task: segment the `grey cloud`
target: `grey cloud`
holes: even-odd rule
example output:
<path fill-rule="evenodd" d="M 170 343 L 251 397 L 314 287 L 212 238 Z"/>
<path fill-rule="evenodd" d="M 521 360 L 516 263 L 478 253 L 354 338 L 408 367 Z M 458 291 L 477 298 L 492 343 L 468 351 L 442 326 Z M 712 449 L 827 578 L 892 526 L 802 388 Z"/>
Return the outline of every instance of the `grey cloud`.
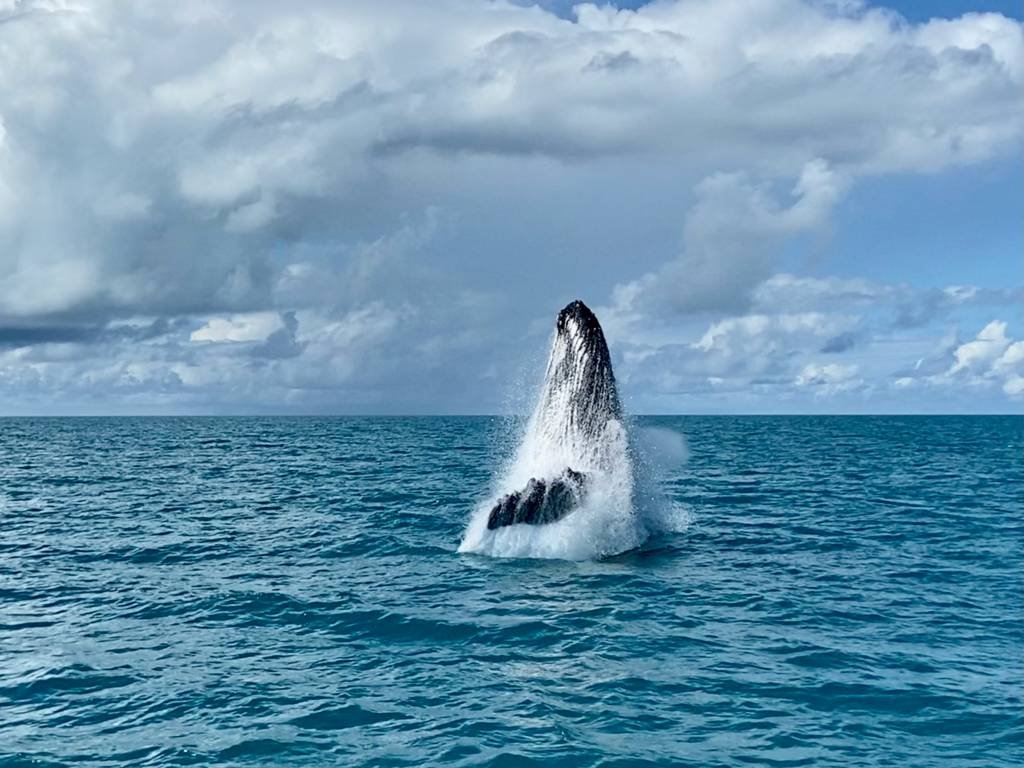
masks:
<path fill-rule="evenodd" d="M 19 347 L 37 344 L 61 342 L 86 342 L 98 338 L 102 332 L 102 328 L 76 326 L 40 326 L 18 327 L 7 326 L 0 328 L 0 347 Z"/>
<path fill-rule="evenodd" d="M 628 50 L 613 53 L 602 51 L 597 53 L 584 67 L 584 71 L 591 70 L 623 70 L 635 66 L 640 65 L 640 60 Z"/>
<path fill-rule="evenodd" d="M 306 345 L 296 340 L 299 322 L 294 311 L 290 311 L 281 314 L 283 327 L 273 332 L 261 343 L 252 349 L 250 353 L 255 357 L 276 359 L 296 357 L 300 356 Z"/>
<path fill-rule="evenodd" d="M 915 292 L 908 292 L 895 309 L 893 324 L 895 328 L 916 328 L 925 326 L 941 318 L 948 316 L 952 311 L 966 307 L 987 307 L 1020 306 L 1024 301 L 1024 286 L 1001 289 L 981 288 L 970 286 L 954 286 L 943 289 L 936 288 Z"/>
<path fill-rule="evenodd" d="M 149 321 L 138 323 L 112 325 L 98 324 L 77 324 L 63 325 L 41 324 L 16 326 L 12 325 L 0 326 L 0 347 L 24 347 L 42 344 L 64 343 L 87 344 L 151 340 L 169 334 L 183 331 L 192 327 L 195 323 L 185 318 L 160 317 Z"/>
<path fill-rule="evenodd" d="M 836 354 L 848 351 L 856 345 L 856 335 L 852 333 L 846 332 L 828 339 L 822 347 L 820 351 L 825 354 Z"/>
<path fill-rule="evenodd" d="M 756 287 L 752 295 L 755 306 L 766 309 L 784 308 L 788 311 L 800 311 L 817 310 L 829 311 L 870 308 L 877 306 L 889 306 L 895 301 L 903 301 L 909 299 L 913 292 L 906 286 L 893 286 L 862 279 L 851 279 L 804 277 L 782 273 L 774 275 Z"/>
<path fill-rule="evenodd" d="M 742 174 L 717 174 L 703 180 L 697 187 L 697 200 L 686 216 L 682 254 L 656 271 L 615 287 L 611 312 L 635 322 L 648 322 L 648 317 L 668 311 L 684 314 L 714 311 L 744 312 L 755 302 L 757 290 L 773 272 L 778 250 L 788 237 L 825 227 L 831 210 L 843 193 L 847 182 L 821 159 L 808 162 L 799 174 L 789 201 L 779 201 L 766 184 L 759 184 Z"/>

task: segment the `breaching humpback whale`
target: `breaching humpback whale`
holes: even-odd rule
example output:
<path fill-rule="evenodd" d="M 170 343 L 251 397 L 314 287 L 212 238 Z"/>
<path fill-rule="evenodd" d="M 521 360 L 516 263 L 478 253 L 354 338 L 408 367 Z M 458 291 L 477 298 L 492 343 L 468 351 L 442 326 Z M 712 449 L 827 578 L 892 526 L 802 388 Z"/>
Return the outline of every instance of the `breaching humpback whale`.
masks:
<path fill-rule="evenodd" d="M 575 300 L 558 313 L 555 336 L 548 364 L 543 392 L 535 415 L 535 428 L 541 431 L 545 440 L 567 448 L 570 456 L 586 457 L 592 446 L 600 441 L 611 420 L 621 421 L 621 408 L 606 340 L 596 316 L 582 301 Z M 541 525 L 559 520 L 579 506 L 587 492 L 587 473 L 567 465 L 556 477 L 530 479 L 524 488 L 501 497 L 491 510 L 487 520 L 487 528 L 491 530 L 515 524 Z"/>

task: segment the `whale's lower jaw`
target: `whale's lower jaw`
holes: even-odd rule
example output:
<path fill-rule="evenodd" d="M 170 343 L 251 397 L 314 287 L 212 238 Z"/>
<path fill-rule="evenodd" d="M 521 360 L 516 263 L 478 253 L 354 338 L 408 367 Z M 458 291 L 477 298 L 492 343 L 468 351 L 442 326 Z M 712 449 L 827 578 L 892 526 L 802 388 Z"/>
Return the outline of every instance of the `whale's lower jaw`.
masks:
<path fill-rule="evenodd" d="M 556 522 L 572 512 L 581 502 L 584 490 L 585 474 L 567 468 L 557 477 L 550 480 L 531 478 L 524 489 L 504 496 L 495 505 L 488 516 L 487 529 L 492 530 L 517 524 L 541 525 Z"/>

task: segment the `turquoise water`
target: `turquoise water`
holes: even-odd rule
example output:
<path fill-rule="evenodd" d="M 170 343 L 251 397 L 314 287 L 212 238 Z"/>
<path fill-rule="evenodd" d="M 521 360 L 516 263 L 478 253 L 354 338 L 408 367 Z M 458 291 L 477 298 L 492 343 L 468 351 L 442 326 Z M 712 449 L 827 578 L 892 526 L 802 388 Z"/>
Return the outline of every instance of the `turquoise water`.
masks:
<path fill-rule="evenodd" d="M 690 460 L 663 470 L 666 494 L 693 518 L 689 528 L 649 540 L 642 549 L 597 561 L 504 560 L 456 553 L 471 508 L 486 495 L 495 467 L 515 443 L 500 419 L 249 419 L 0 419 L 0 766 L 123 765 L 781 766 L 1012 766 L 1024 760 L 1024 608 L 1023 583 L 1024 420 L 1017 418 L 681 418 L 641 419 L 685 434 Z"/>

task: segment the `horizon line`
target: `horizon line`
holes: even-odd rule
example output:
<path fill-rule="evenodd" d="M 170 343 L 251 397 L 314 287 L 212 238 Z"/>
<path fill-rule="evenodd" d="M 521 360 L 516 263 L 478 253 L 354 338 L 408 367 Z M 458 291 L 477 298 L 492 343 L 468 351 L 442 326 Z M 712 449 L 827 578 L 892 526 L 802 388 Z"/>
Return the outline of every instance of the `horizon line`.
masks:
<path fill-rule="evenodd" d="M 340 418 L 363 419 L 461 418 L 514 418 L 528 416 L 528 414 L 474 413 L 332 413 L 302 412 L 298 413 L 278 412 L 228 412 L 224 413 L 26 413 L 0 413 L 0 419 L 86 418 Z M 627 414 L 627 418 L 690 417 L 728 418 L 733 417 L 943 417 L 1024 417 L 1022 413 L 1002 412 L 709 412 L 673 412 Z"/>

